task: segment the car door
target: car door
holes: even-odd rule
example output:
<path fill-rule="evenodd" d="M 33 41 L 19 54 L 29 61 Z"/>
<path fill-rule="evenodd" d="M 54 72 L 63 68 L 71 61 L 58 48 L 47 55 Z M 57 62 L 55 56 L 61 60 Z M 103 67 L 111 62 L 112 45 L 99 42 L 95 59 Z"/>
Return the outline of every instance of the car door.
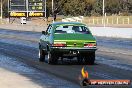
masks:
<path fill-rule="evenodd" d="M 49 45 L 53 43 L 53 29 L 52 25 L 49 25 L 48 29 L 46 31 L 46 41 L 47 45 Z"/>
<path fill-rule="evenodd" d="M 50 25 L 49 25 L 46 30 L 44 35 L 43 33 L 41 37 L 40 38 L 41 49 L 42 48 L 45 50 L 47 50 L 47 45 L 49 40 L 48 39 L 50 29 L 49 31 L 50 27 Z"/>

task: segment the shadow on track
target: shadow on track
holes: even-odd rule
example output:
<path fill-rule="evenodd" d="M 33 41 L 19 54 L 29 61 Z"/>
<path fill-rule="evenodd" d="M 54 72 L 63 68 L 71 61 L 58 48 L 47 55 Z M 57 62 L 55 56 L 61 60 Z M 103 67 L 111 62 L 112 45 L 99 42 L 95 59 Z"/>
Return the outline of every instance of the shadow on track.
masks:
<path fill-rule="evenodd" d="M 82 63 L 78 63 L 78 61 L 74 59 L 65 59 L 62 61 L 63 60 L 58 60 L 58 63 L 54 65 L 81 65 L 79 66 L 84 65 L 94 66 L 99 64 L 96 63 L 92 64 L 94 65 L 88 64 L 87 64 L 83 61 Z M 48 60 L 46 59 L 44 63 L 47 63 L 48 65 Z"/>

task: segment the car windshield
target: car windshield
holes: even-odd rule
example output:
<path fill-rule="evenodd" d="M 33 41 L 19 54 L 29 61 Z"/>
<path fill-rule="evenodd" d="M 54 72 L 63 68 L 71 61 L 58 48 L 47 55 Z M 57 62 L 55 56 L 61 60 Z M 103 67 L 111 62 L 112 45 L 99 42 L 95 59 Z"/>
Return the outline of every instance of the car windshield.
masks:
<path fill-rule="evenodd" d="M 57 26 L 55 30 L 55 34 L 60 33 L 77 33 L 86 34 L 90 34 L 90 33 L 87 27 L 83 26 L 81 26 L 69 25 L 61 26 L 63 25 L 59 26 Z"/>

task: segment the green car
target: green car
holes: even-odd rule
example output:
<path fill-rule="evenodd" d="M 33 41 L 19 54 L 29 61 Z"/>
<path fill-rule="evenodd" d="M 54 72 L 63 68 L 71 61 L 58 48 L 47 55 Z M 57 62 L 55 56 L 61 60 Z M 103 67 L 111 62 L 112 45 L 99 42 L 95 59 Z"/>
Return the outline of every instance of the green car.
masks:
<path fill-rule="evenodd" d="M 39 60 L 40 62 L 44 62 L 45 60 L 45 55 L 48 55 L 48 63 L 51 64 L 57 64 L 57 63 L 59 59 L 63 60 L 63 58 L 72 59 L 75 57 L 77 57 L 77 60 L 80 64 L 84 62 L 87 64 L 94 64 L 95 60 L 95 51 L 97 50 L 96 45 L 96 39 L 95 39 L 86 25 L 78 22 L 54 22 L 56 23 L 49 24 L 49 25 L 46 31 L 42 31 L 42 36 L 40 37 L 39 48 Z"/>

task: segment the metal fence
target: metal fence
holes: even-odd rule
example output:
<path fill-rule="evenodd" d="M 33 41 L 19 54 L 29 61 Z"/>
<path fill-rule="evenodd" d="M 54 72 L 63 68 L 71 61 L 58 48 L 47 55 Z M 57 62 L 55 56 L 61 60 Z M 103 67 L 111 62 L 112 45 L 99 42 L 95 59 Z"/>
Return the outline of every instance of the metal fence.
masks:
<path fill-rule="evenodd" d="M 132 16 L 126 16 L 122 17 L 124 16 L 119 16 L 115 17 L 109 16 L 111 17 L 103 17 L 105 18 L 101 17 L 85 17 L 83 21 L 85 23 L 94 25 L 99 24 L 111 25 L 114 24 L 132 24 Z"/>

